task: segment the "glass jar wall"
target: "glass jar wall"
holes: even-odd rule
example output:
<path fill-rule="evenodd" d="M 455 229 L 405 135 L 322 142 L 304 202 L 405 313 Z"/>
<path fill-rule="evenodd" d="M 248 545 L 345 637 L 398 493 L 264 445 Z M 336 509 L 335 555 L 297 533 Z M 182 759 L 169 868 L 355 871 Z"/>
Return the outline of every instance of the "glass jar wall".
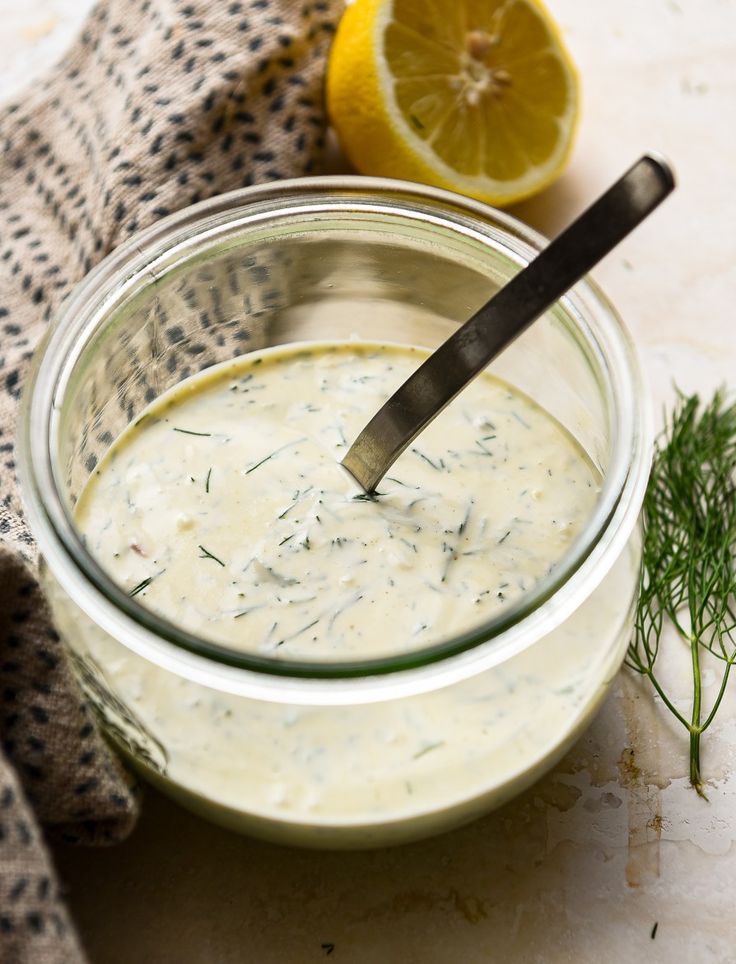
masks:
<path fill-rule="evenodd" d="M 111 738 L 151 780 L 212 820 L 275 840 L 315 846 L 367 846 L 398 842 L 446 829 L 497 805 L 530 783 L 558 758 L 591 718 L 620 664 L 630 632 L 640 553 L 636 522 L 646 480 L 649 438 L 635 358 L 621 322 L 590 282 L 577 286 L 497 360 L 492 369 L 553 415 L 585 450 L 602 477 L 601 493 L 588 524 L 550 575 L 501 616 L 418 652 L 350 662 L 298 663 L 227 650 L 159 618 L 117 587 L 87 552 L 72 518 L 79 492 L 115 438 L 156 397 L 193 373 L 256 349 L 295 342 L 354 338 L 435 347 L 540 247 L 541 240 L 508 217 L 449 194 L 403 183 L 326 177 L 257 188 L 215 199 L 167 219 L 121 248 L 90 275 L 70 298 L 39 352 L 24 400 L 22 479 L 29 517 L 43 556 L 43 575 L 57 623 L 71 651 L 77 671 Z"/>

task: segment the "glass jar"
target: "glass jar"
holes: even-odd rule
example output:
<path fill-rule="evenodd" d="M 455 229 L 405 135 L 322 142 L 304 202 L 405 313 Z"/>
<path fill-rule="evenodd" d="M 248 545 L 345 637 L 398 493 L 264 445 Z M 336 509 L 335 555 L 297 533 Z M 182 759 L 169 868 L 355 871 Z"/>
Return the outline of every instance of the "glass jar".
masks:
<path fill-rule="evenodd" d="M 73 522 L 73 507 L 85 481 L 113 440 L 149 401 L 192 373 L 257 348 L 299 341 L 358 338 L 435 347 L 541 248 L 544 240 L 505 214 L 439 190 L 384 180 L 338 177 L 284 182 L 223 195 L 167 218 L 123 245 L 88 276 L 67 301 L 39 350 L 23 397 L 20 468 L 28 515 L 42 555 L 42 576 L 58 628 L 66 641 L 80 679 L 111 740 L 146 778 L 190 808 L 226 826 L 281 842 L 320 847 L 359 847 L 395 843 L 443 831 L 495 807 L 530 784 L 558 759 L 587 725 L 621 664 L 632 625 L 641 552 L 637 521 L 649 468 L 650 428 L 633 348 L 612 307 L 591 281 L 581 282 L 494 362 L 494 370 L 553 415 L 576 438 L 602 475 L 601 494 L 586 527 L 548 578 L 495 620 L 418 652 L 358 662 L 298 663 L 235 652 L 197 637 L 151 613 L 115 585 L 87 552 Z"/>

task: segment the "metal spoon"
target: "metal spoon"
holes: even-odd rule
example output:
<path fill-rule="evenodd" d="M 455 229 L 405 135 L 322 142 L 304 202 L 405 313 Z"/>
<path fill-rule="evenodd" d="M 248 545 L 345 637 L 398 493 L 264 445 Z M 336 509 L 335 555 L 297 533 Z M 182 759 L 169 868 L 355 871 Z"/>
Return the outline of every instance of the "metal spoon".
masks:
<path fill-rule="evenodd" d="M 508 345 L 653 211 L 675 187 L 674 174 L 665 160 L 646 154 L 523 269 L 519 272 L 426 360 L 400 387 L 373 417 L 353 443 L 341 463 L 367 492 L 373 492 L 388 469 L 409 444 L 450 402 L 475 377 Z"/>

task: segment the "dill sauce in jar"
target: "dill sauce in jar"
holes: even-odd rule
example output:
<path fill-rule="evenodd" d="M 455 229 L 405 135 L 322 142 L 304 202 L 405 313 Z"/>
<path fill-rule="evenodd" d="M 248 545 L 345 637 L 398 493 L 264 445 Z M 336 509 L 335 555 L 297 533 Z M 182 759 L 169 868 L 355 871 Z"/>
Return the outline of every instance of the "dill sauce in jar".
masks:
<path fill-rule="evenodd" d="M 45 558 L 43 575 L 58 626 L 70 646 L 80 678 L 115 743 L 147 777 L 190 807 L 221 823 L 280 841 L 316 846 L 372 846 L 424 836 L 471 818 L 521 790 L 557 758 L 587 723 L 619 666 L 628 637 L 639 553 L 636 517 L 646 471 L 633 369 L 618 321 L 595 291 L 545 316 L 533 341 L 526 336 L 475 382 L 402 455 L 370 499 L 337 464 L 360 427 L 451 328 L 445 318 L 453 299 L 486 300 L 490 266 L 500 284 L 511 263 L 497 254 L 529 242 L 511 221 L 494 226 L 478 216 L 487 209 L 428 190 L 375 184 L 372 195 L 363 179 L 331 196 L 329 178 L 252 192 L 244 209 L 237 195 L 179 215 L 98 270 L 97 288 L 82 289 L 65 330 L 59 325 L 37 366 L 32 400 L 26 407 L 25 478 L 29 512 Z M 421 280 L 425 305 L 410 304 L 396 287 L 403 277 L 413 293 Z M 42 439 L 52 453 L 50 474 L 37 443 Z"/>

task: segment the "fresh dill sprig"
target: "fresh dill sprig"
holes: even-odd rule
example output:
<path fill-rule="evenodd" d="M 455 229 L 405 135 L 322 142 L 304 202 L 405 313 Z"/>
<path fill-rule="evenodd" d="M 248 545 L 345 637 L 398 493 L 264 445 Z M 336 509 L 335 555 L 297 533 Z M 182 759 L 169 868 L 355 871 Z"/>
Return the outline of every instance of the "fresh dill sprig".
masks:
<path fill-rule="evenodd" d="M 655 446 L 653 464 L 643 507 L 643 561 L 634 635 L 627 654 L 626 665 L 649 679 L 665 705 L 689 734 L 691 785 L 705 797 L 701 765 L 701 737 L 713 721 L 723 699 L 736 655 L 736 404 L 727 404 L 720 390 L 706 407 L 697 396 L 680 396 L 669 425 Z M 669 622 L 687 647 L 692 670 L 692 696 L 689 713 L 679 711 L 656 673 L 663 629 Z M 706 663 L 720 671 L 720 686 L 710 707 L 704 705 L 703 676 Z"/>

